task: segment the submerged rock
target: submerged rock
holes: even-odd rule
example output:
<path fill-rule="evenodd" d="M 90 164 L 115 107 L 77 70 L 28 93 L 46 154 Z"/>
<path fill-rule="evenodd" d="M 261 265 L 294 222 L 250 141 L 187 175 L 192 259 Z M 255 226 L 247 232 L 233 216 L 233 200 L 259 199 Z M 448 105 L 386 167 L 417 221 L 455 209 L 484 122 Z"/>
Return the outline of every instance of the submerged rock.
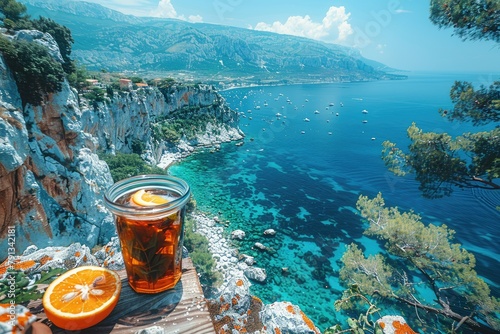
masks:
<path fill-rule="evenodd" d="M 273 229 L 267 229 L 262 233 L 266 236 L 274 236 L 276 233 L 277 232 Z"/>
<path fill-rule="evenodd" d="M 254 247 L 260 250 L 267 250 L 267 247 L 261 243 L 260 242 L 256 242 L 254 245 Z"/>
<path fill-rule="evenodd" d="M 233 239 L 242 240 L 244 239 L 246 235 L 244 231 L 242 230 L 233 230 L 235 231 L 231 232 L 231 238 Z"/>

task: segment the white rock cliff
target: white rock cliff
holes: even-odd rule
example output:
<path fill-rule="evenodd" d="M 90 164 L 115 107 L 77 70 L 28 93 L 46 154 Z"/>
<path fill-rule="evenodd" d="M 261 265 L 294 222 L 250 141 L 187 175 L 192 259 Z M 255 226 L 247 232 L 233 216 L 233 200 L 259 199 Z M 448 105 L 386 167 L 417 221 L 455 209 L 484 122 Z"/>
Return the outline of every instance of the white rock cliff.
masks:
<path fill-rule="evenodd" d="M 0 254 L 7 254 L 8 242 L 8 227 L 15 227 L 15 246 L 17 255 L 32 244 L 39 247 L 54 246 L 67 246 L 73 243 L 81 243 L 91 248 L 97 244 L 106 244 L 115 233 L 112 217 L 103 204 L 103 193 L 113 182 L 107 164 L 99 159 L 96 151 L 131 153 L 133 140 L 138 140 L 145 144 L 144 158 L 152 164 L 158 164 L 164 155 L 171 155 L 174 159 L 189 154 L 195 145 L 206 145 L 242 138 L 242 132 L 236 127 L 238 115 L 225 106 L 222 97 L 209 87 L 172 87 L 166 97 L 157 88 L 149 88 L 128 92 L 115 92 L 106 102 L 90 106 L 65 81 L 60 92 L 46 96 L 41 106 L 27 105 L 23 110 L 20 96 L 12 74 L 0 56 Z M 181 145 L 172 145 L 152 136 L 151 122 L 185 106 L 194 108 L 201 113 L 218 113 L 227 125 L 223 130 L 201 134 L 194 139 L 181 141 Z M 13 37 L 34 41 L 47 47 L 55 60 L 60 57 L 55 41 L 49 35 L 34 31 L 24 31 Z"/>

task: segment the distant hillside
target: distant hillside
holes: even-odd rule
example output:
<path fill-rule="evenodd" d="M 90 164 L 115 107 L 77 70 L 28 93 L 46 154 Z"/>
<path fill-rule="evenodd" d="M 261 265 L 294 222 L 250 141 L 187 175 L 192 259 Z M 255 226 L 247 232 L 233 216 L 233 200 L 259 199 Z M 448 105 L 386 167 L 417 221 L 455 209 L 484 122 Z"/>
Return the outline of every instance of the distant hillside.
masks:
<path fill-rule="evenodd" d="M 113 71 L 131 71 L 153 75 L 171 75 L 175 77 L 181 76 L 207 82 L 237 82 L 246 84 L 353 81 L 404 78 L 381 70 L 385 65 L 362 58 L 357 50 L 337 45 L 323 43 L 303 38 L 239 28 L 199 23 L 195 24 L 177 20 L 136 17 L 119 13 L 97 4 L 73 1 L 47 0 L 21 0 L 26 4 L 29 14 L 34 18 L 41 16 L 48 17 L 70 28 L 75 41 L 72 56 L 89 69 Z"/>

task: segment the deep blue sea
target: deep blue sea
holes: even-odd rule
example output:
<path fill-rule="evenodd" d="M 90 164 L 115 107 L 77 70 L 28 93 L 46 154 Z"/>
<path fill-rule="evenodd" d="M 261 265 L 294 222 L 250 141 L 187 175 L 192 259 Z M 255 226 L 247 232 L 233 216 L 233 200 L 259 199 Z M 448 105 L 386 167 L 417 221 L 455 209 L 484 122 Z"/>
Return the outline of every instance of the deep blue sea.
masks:
<path fill-rule="evenodd" d="M 354 207 L 360 194 L 372 197 L 381 192 L 388 206 L 397 206 L 402 210 L 412 209 L 423 217 L 424 223 L 445 224 L 456 231 L 456 241 L 476 256 L 478 272 L 492 288 L 496 296 L 500 296 L 500 212 L 494 208 L 500 205 L 500 192 L 477 190 L 456 190 L 451 197 L 439 199 L 424 199 L 418 189 L 418 185 L 412 176 L 398 177 L 388 172 L 381 159 L 382 141 L 387 140 L 398 143 L 400 147 L 408 147 L 407 129 L 414 121 L 423 131 L 446 132 L 456 135 L 474 129 L 468 125 L 448 122 L 439 115 L 438 108 L 452 108 L 449 92 L 454 80 L 471 81 L 475 84 L 490 85 L 500 74 L 454 74 L 408 73 L 409 80 L 242 88 L 220 92 L 231 106 L 241 112 L 240 127 L 246 135 L 245 145 L 224 144 L 218 152 L 202 151 L 169 168 L 171 173 L 188 181 L 200 210 L 219 216 L 224 221 L 229 221 L 228 234 L 235 229 L 243 229 L 248 237 L 237 245 L 242 253 L 255 256 L 257 265 L 267 270 L 269 280 L 264 284 L 253 283 L 252 292 L 265 302 L 288 301 L 295 303 L 322 329 L 344 319 L 335 312 L 333 304 L 343 289 L 338 280 L 339 260 L 348 244 L 354 242 L 362 246 L 369 255 L 380 251 L 377 241 L 363 236 L 364 226 Z M 273 248 L 276 252 L 264 252 L 251 249 L 256 241 Z M 271 227 L 278 232 L 274 238 L 264 238 L 263 231 Z M 284 276 L 281 268 L 288 268 L 289 274 Z"/>

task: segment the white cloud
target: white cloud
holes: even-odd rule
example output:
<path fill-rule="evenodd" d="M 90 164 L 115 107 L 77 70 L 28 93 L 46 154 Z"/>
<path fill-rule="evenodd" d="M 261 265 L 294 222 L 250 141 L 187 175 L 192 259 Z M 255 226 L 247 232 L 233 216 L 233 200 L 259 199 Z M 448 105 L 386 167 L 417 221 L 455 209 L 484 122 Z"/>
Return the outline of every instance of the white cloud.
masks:
<path fill-rule="evenodd" d="M 178 17 L 177 13 L 170 0 L 161 0 L 158 4 L 157 11 L 156 9 L 155 13 L 157 17 L 168 18 L 176 18 Z"/>
<path fill-rule="evenodd" d="M 327 42 L 334 42 L 339 43 L 346 40 L 348 36 L 352 34 L 353 30 L 349 22 L 350 13 L 346 13 L 344 6 L 336 7 L 332 5 L 327 12 L 321 22 L 314 22 L 309 15 L 303 16 L 290 16 L 284 24 L 279 21 L 275 21 L 273 24 L 268 24 L 264 22 L 260 22 L 255 26 L 255 30 L 267 31 L 304 37 Z"/>
<path fill-rule="evenodd" d="M 187 18 L 183 15 L 178 15 L 178 14 L 171 2 L 171 0 L 160 0 L 157 6 L 156 10 L 151 11 L 150 15 L 154 17 L 167 18 L 172 18 L 192 22 L 202 22 L 203 18 L 199 15 L 191 15 Z"/>
<path fill-rule="evenodd" d="M 199 23 L 204 21 L 203 20 L 202 16 L 198 15 L 191 15 L 189 16 L 188 17 L 188 21 L 195 23 Z"/>

